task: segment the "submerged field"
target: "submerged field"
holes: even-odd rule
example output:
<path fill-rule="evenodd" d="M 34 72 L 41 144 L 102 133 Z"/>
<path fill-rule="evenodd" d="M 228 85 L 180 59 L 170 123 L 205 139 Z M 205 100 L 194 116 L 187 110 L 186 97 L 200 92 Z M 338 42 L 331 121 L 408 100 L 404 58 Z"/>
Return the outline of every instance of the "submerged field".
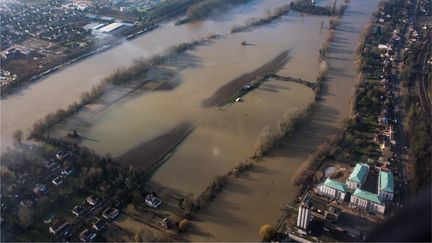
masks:
<path fill-rule="evenodd" d="M 254 146 L 260 133 L 267 125 L 276 126 L 281 119 L 303 111 L 316 100 L 314 90 L 302 84 L 268 78 L 260 86 L 244 95 L 241 102 L 225 103 L 226 99 L 251 81 L 254 76 L 260 76 L 268 72 L 274 72 L 283 77 L 292 77 L 314 82 L 319 72 L 318 54 L 328 28 L 327 17 L 305 15 L 292 12 L 271 23 L 239 33 L 228 33 L 232 26 L 251 17 L 264 15 L 266 11 L 286 1 L 264 1 L 253 1 L 248 5 L 240 7 L 219 18 L 178 26 L 168 23 L 154 32 L 125 45 L 134 45 L 130 49 L 120 46 L 98 57 L 94 57 L 52 76 L 30 87 L 30 91 L 25 91 L 22 98 L 12 97 L 1 103 L 6 105 L 6 118 L 2 118 L 2 131 L 7 131 L 2 140 L 17 127 L 12 124 L 22 116 L 10 107 L 17 104 L 20 113 L 30 116 L 28 121 L 15 123 L 20 129 L 27 131 L 39 115 L 31 112 L 35 107 L 25 99 L 30 98 L 37 100 L 36 104 L 44 108 L 41 113 L 62 107 L 78 99 L 78 93 L 74 90 L 65 95 L 63 100 L 55 103 L 44 97 L 36 98 L 32 92 L 38 92 L 46 85 L 62 80 L 62 75 L 75 76 L 80 80 L 80 69 L 85 69 L 89 77 L 86 81 L 78 81 L 72 86 L 81 87 L 79 82 L 83 82 L 83 89 L 87 89 L 105 75 L 121 64 L 127 66 L 133 58 L 148 56 L 174 44 L 213 32 L 223 34 L 221 38 L 181 54 L 140 78 L 153 80 L 136 89 L 126 86 L 113 87 L 105 97 L 95 104 L 86 106 L 84 110 L 48 132 L 54 137 L 63 137 L 74 128 L 81 135 L 80 144 L 102 154 L 110 154 L 121 163 L 143 170 L 152 170 L 149 187 L 171 190 L 183 195 L 190 194 L 197 196 L 212 182 L 215 176 L 225 174 L 241 161 L 245 161 L 254 154 Z M 226 189 L 202 213 L 198 214 L 188 239 L 202 241 L 234 241 L 245 240 L 256 241 L 259 225 L 266 223 L 274 224 L 282 207 L 294 200 L 297 189 L 291 180 L 297 168 L 316 148 L 333 134 L 341 133 L 341 121 L 348 113 L 349 102 L 355 80 L 355 72 L 353 66 L 353 53 L 362 28 L 378 0 L 368 0 L 366 4 L 358 0 L 354 0 L 350 4 L 330 48 L 329 65 L 329 77 L 322 90 L 322 98 L 314 107 L 312 117 L 279 149 L 267 156 L 249 171 L 227 185 Z M 120 226 L 134 231 L 141 223 L 122 215 Z M 50 93 L 58 99 L 54 94 L 70 87 L 61 88 L 56 84 L 50 88 Z M 158 68 L 175 74 L 164 78 Z M 96 62 L 93 67 L 85 67 L 82 63 Z M 97 62 L 104 62 L 103 58 L 110 59 L 104 66 Z M 126 61 L 121 62 L 122 56 L 127 56 Z M 157 42 L 166 39 L 161 45 Z"/>

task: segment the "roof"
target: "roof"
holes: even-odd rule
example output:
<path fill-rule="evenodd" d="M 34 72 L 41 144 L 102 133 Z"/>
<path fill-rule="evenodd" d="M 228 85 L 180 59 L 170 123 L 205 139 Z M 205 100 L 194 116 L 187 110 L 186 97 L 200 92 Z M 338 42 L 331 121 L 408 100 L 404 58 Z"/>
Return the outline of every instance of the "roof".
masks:
<path fill-rule="evenodd" d="M 325 186 L 332 188 L 336 190 L 346 192 L 347 190 L 347 185 L 343 183 L 338 182 L 329 178 L 327 178 L 324 183 Z"/>
<path fill-rule="evenodd" d="M 378 204 L 382 204 L 382 203 L 377 194 L 362 190 L 357 188 L 354 192 L 353 195 L 357 196 L 359 198 L 365 199 L 365 200 L 373 202 Z"/>
<path fill-rule="evenodd" d="M 394 181 L 393 174 L 390 172 L 383 171 L 381 170 L 379 174 L 379 189 L 386 192 L 394 192 Z"/>
<path fill-rule="evenodd" d="M 368 170 L 369 169 L 367 165 L 361 163 L 357 163 L 350 175 L 348 179 L 348 180 L 353 181 L 359 183 L 363 183 L 366 177 Z"/>
<path fill-rule="evenodd" d="M 110 24 L 99 29 L 99 31 L 104 32 L 110 32 L 118 28 L 123 26 L 125 24 L 121 23 L 114 23 Z"/>

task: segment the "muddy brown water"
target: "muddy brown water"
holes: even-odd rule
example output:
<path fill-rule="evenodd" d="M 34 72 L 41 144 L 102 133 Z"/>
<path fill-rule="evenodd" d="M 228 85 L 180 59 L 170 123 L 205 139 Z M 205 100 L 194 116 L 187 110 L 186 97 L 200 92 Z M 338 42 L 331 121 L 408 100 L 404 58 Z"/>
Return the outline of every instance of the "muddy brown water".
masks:
<path fill-rule="evenodd" d="M 14 95 L 10 95 L 0 101 L 1 113 L 1 152 L 5 151 L 6 147 L 12 146 L 12 133 L 20 128 L 27 134 L 33 124 L 47 114 L 61 108 L 65 109 L 70 104 L 79 100 L 81 94 L 91 89 L 91 87 L 100 83 L 102 79 L 119 67 L 129 66 L 133 60 L 142 57 L 146 58 L 159 53 L 171 46 L 206 36 L 212 33 L 228 33 L 234 24 L 241 23 L 251 17 L 264 15 L 266 11 L 286 3 L 284 0 L 269 0 L 265 1 L 254 1 L 250 4 L 241 6 L 208 20 L 196 23 L 177 26 L 172 22 L 162 24 L 160 28 L 133 40 L 124 43 L 103 53 L 88 58 L 70 66 L 30 85 Z M 240 44 L 235 43 L 235 49 Z"/>
<path fill-rule="evenodd" d="M 224 174 L 236 164 L 250 156 L 253 151 L 253 147 L 258 135 L 266 124 L 274 124 L 287 112 L 306 107 L 313 99 L 313 91 L 308 87 L 290 82 L 272 80 L 263 84 L 260 88 L 245 96 L 243 101 L 222 109 L 202 107 L 202 101 L 212 96 L 216 90 L 242 74 L 253 71 L 274 58 L 284 51 L 289 49 L 292 58 L 280 72 L 287 72 L 291 69 L 290 65 L 300 65 L 304 70 L 299 77 L 305 79 L 313 78 L 318 71 L 316 55 L 326 32 L 320 30 L 320 17 L 303 17 L 291 14 L 268 26 L 237 34 L 228 35 L 207 45 L 198 47 L 186 53 L 196 64 L 179 73 L 180 84 L 174 90 L 148 93 L 124 99 L 92 118 L 92 125 L 86 129 L 84 136 L 90 138 L 82 143 L 102 154 L 109 153 L 115 156 L 122 154 L 138 144 L 171 129 L 181 122 L 187 121 L 196 125 L 195 129 L 176 151 L 153 176 L 152 180 L 162 185 L 187 193 L 199 194 L 216 175 Z M 315 54 L 309 59 L 297 58 L 308 52 L 311 48 Z M 249 46 L 239 45 L 245 39 L 254 44 Z M 301 36 L 309 35 L 314 37 L 306 40 Z M 200 171 L 198 176 L 196 171 Z"/>
<path fill-rule="evenodd" d="M 342 132 L 342 119 L 348 115 L 350 97 L 356 78 L 353 63 L 353 56 L 362 28 L 367 22 L 379 2 L 375 0 L 362 1 L 357 0 L 352 0 L 341 23 L 336 32 L 335 39 L 331 47 L 329 61 L 329 79 L 325 84 L 323 90 L 323 99 L 319 102 L 311 119 L 290 139 L 279 149 L 267 157 L 248 173 L 233 181 L 220 193 L 207 209 L 199 213 L 193 224 L 194 231 L 189 236 L 189 240 L 198 241 L 259 241 L 258 231 L 260 226 L 268 223 L 274 225 L 281 214 L 281 208 L 290 203 L 295 199 L 297 188 L 291 182 L 291 177 L 300 163 L 306 159 L 318 146 L 324 142 L 333 134 Z"/>

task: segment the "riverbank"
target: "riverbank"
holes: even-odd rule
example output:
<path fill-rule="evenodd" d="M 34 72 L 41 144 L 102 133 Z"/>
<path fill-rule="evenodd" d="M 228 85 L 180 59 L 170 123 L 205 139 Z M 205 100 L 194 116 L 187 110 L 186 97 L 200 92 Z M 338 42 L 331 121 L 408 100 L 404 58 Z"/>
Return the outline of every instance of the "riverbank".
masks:
<path fill-rule="evenodd" d="M 291 177 L 301 163 L 333 134 L 339 134 L 344 131 L 342 121 L 349 113 L 349 102 L 351 95 L 347 90 L 352 90 L 356 79 L 354 68 L 354 52 L 362 27 L 371 13 L 375 8 L 377 1 L 372 1 L 366 5 L 358 1 L 352 1 L 335 33 L 334 41 L 331 45 L 327 60 L 329 65 L 328 80 L 323 83 L 321 99 L 317 103 L 311 117 L 288 141 L 284 142 L 281 148 L 264 157 L 262 161 L 237 179 L 228 182 L 224 190 L 220 192 L 206 210 L 196 216 L 197 220 L 193 224 L 193 229 L 188 239 L 202 241 L 216 240 L 229 241 L 246 240 L 255 241 L 259 240 L 258 235 L 259 226 L 266 223 L 274 224 L 279 216 L 281 208 L 295 199 L 297 188 L 291 181 Z M 236 228 L 235 232 L 230 229 Z"/>
<path fill-rule="evenodd" d="M 209 18 L 200 22 L 177 26 L 172 22 L 164 23 L 152 31 L 151 35 L 143 35 L 109 49 L 97 55 L 93 55 L 42 78 L 38 81 L 30 84 L 27 89 L 22 89 L 13 95 L 6 97 L 0 101 L 2 109 L 2 132 L 1 151 L 5 151 L 7 147 L 13 145 L 12 134 L 20 128 L 26 136 L 34 123 L 46 115 L 59 109 L 65 109 L 71 104 L 78 101 L 82 93 L 90 90 L 93 86 L 97 86 L 105 76 L 120 67 L 128 67 L 135 59 L 148 58 L 161 53 L 170 47 L 185 42 L 189 42 L 207 36 L 212 33 L 228 33 L 234 24 L 255 16 L 261 16 L 267 8 L 273 8 L 282 4 L 282 0 L 274 1 L 257 1 L 250 4 L 238 6 L 215 18 Z M 235 45 L 241 42 L 240 39 Z"/>

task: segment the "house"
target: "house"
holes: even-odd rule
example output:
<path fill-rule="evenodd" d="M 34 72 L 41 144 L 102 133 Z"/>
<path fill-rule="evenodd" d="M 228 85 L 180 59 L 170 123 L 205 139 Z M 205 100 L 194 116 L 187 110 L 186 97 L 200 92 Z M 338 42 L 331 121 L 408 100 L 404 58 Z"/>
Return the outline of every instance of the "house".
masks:
<path fill-rule="evenodd" d="M 53 234 L 57 234 L 68 227 L 69 225 L 70 227 L 70 223 L 64 220 L 58 219 L 59 220 L 55 220 L 55 221 L 49 228 L 49 232 Z"/>
<path fill-rule="evenodd" d="M 110 182 L 109 184 L 107 181 L 104 181 L 103 183 L 98 186 L 101 191 L 103 192 L 109 189 L 110 188 L 111 188 Z"/>
<path fill-rule="evenodd" d="M 52 181 L 53 184 L 57 186 L 61 185 L 63 182 L 63 177 L 61 176 L 57 176 L 59 177 L 54 178 Z"/>
<path fill-rule="evenodd" d="M 385 132 L 383 132 L 385 136 L 387 136 L 389 140 L 393 140 L 394 138 L 394 130 L 393 125 L 389 125 L 384 131 Z"/>
<path fill-rule="evenodd" d="M 65 154 L 63 151 L 59 151 L 56 155 L 56 157 L 58 160 L 62 160 L 64 158 Z"/>
<path fill-rule="evenodd" d="M 89 204 L 93 206 L 100 202 L 101 199 L 97 196 L 93 194 L 89 196 L 86 199 L 86 200 Z"/>
<path fill-rule="evenodd" d="M 156 196 L 153 192 L 152 194 L 147 195 L 145 198 L 145 204 L 153 208 L 155 208 L 159 207 L 162 203 Z"/>
<path fill-rule="evenodd" d="M 79 237 L 82 242 L 87 242 L 95 240 L 96 236 L 97 236 L 96 231 L 95 233 L 93 229 L 86 229 L 84 230 L 80 233 Z"/>
<path fill-rule="evenodd" d="M 48 190 L 46 186 L 47 185 L 41 184 L 36 184 L 34 188 L 33 187 L 33 192 L 36 194 L 45 194 L 49 191 Z"/>
<path fill-rule="evenodd" d="M 86 209 L 85 208 L 85 207 L 78 205 L 76 206 L 72 209 L 72 213 L 78 217 L 84 213 Z"/>
<path fill-rule="evenodd" d="M 120 211 L 118 209 L 110 207 L 106 208 L 102 213 L 102 216 L 106 219 L 113 219 L 117 217 L 119 215 Z"/>
<path fill-rule="evenodd" d="M 60 167 L 60 163 L 59 165 L 56 161 L 53 160 L 55 159 L 50 159 L 52 160 L 46 161 L 43 162 L 45 167 L 50 170 L 53 171 L 59 168 Z"/>
<path fill-rule="evenodd" d="M 383 141 L 380 146 L 380 148 L 382 151 L 387 150 L 391 149 L 390 148 L 390 143 L 387 141 Z"/>
<path fill-rule="evenodd" d="M 92 228 L 96 230 L 97 231 L 102 231 L 107 228 L 107 227 L 106 223 L 104 219 L 97 219 L 97 221 L 93 224 Z"/>
<path fill-rule="evenodd" d="M 72 155 L 72 152 L 70 151 L 66 152 L 66 153 L 62 151 L 59 151 L 56 155 L 56 157 L 57 159 L 62 161 L 63 160 L 67 158 Z"/>
<path fill-rule="evenodd" d="M 322 195 L 335 199 L 342 201 L 345 199 L 346 193 L 348 188 L 346 184 L 338 182 L 329 178 L 327 178 L 323 184 L 318 185 L 316 192 L 321 195 Z"/>
<path fill-rule="evenodd" d="M 379 174 L 378 183 L 378 194 L 381 200 L 386 201 L 392 201 L 394 194 L 394 178 L 392 172 L 380 170 Z"/>
<path fill-rule="evenodd" d="M 371 212 L 384 214 L 385 208 L 385 206 L 382 201 L 377 194 L 362 190 L 358 188 L 357 188 L 352 195 L 350 201 L 351 204 L 360 208 Z"/>
<path fill-rule="evenodd" d="M 354 190 L 357 188 L 360 188 L 361 186 L 365 181 L 369 170 L 369 166 L 367 164 L 361 163 L 357 163 L 353 170 L 346 181 L 346 183 L 349 189 Z"/>
<path fill-rule="evenodd" d="M 72 173 L 73 173 L 74 170 L 72 166 L 70 166 L 62 170 L 61 174 L 65 176 L 70 175 Z"/>

